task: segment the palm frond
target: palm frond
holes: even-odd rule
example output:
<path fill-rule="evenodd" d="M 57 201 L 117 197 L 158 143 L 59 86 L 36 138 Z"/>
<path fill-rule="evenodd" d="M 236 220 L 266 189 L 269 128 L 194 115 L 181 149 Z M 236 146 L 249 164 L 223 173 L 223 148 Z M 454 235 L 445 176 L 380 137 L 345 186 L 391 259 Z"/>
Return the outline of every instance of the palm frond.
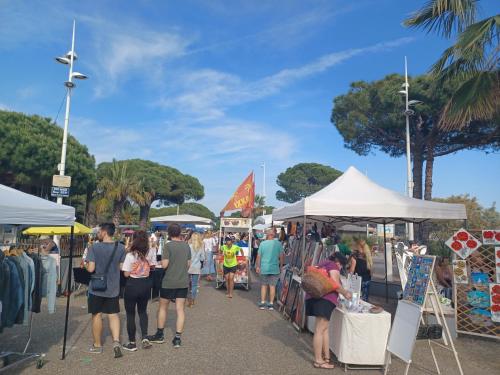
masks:
<path fill-rule="evenodd" d="M 408 27 L 421 28 L 429 32 L 436 32 L 448 38 L 455 32 L 461 32 L 466 29 L 469 25 L 473 24 L 476 18 L 477 8 L 477 0 L 430 0 L 419 10 L 414 13 L 404 21 L 404 25 Z"/>
<path fill-rule="evenodd" d="M 467 126 L 473 120 L 489 120 L 500 117 L 500 76 L 499 71 L 493 72 L 484 71 L 478 73 L 471 78 L 461 84 L 445 107 L 441 116 L 439 126 L 443 129 L 448 130 L 461 129 Z"/>

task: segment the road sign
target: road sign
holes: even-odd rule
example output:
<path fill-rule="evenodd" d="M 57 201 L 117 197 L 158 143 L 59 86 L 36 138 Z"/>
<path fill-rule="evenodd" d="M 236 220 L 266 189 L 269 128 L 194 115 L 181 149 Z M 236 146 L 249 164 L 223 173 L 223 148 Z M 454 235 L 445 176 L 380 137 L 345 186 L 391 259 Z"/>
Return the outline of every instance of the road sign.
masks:
<path fill-rule="evenodd" d="M 60 187 L 69 188 L 71 185 L 71 176 L 65 176 L 57 175 L 53 175 L 52 186 L 56 187 Z"/>
<path fill-rule="evenodd" d="M 70 193 L 70 188 L 68 187 L 64 187 L 52 186 L 51 191 L 51 196 L 54 197 L 69 197 Z"/>

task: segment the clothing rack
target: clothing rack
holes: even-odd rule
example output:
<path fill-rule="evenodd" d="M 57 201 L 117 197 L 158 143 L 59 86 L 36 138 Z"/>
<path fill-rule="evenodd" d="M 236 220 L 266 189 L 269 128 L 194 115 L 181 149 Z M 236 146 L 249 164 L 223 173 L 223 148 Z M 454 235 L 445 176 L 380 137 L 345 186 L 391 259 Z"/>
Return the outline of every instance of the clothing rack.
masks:
<path fill-rule="evenodd" d="M 33 311 L 30 311 L 28 334 L 28 338 L 24 348 L 23 352 L 0 352 L 0 359 L 3 363 L 3 365 L 0 369 L 0 373 L 6 373 L 7 371 L 24 363 L 26 363 L 36 359 L 36 368 L 39 369 L 43 368 L 45 355 L 44 353 L 26 353 L 32 340 L 33 318 Z M 31 247 L 31 245 L 25 244 L 21 244 L 17 245 L 13 244 L 8 244 L 14 247 L 18 247 L 22 246 L 27 247 Z M 40 270 L 39 275 L 39 282 L 41 283 L 42 272 Z M 37 246 L 37 255 L 40 256 L 39 248 Z"/>

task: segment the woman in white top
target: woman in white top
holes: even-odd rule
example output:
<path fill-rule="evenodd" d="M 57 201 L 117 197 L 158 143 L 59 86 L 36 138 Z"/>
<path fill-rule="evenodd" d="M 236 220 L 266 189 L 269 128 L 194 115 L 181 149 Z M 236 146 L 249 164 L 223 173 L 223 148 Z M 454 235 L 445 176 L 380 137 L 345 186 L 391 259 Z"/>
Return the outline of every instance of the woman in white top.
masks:
<path fill-rule="evenodd" d="M 142 339 L 142 345 L 143 349 L 151 348 L 151 344 L 147 339 L 148 322 L 147 307 L 151 292 L 152 282 L 150 276 L 156 265 L 156 249 L 150 249 L 147 234 L 143 231 L 137 232 L 123 263 L 122 269 L 127 280 L 124 293 L 124 304 L 126 312 L 127 322 L 127 330 L 129 338 L 129 342 L 122 347 L 129 351 L 136 351 L 137 349 L 135 338 L 136 334 L 135 314 L 136 308 L 139 316 Z"/>
<path fill-rule="evenodd" d="M 195 300 L 198 292 L 199 280 L 202 267 L 205 260 L 205 255 L 204 246 L 201 234 L 194 232 L 189 240 L 189 244 L 191 249 L 191 265 L 188 271 L 190 278 L 191 286 L 191 290 L 190 297 L 188 300 L 188 307 L 192 307 L 195 303 Z"/>
<path fill-rule="evenodd" d="M 211 281 L 213 280 L 212 276 L 215 272 L 215 267 L 213 257 L 213 250 L 217 248 L 215 240 L 211 232 L 207 232 L 204 237 L 203 242 L 204 249 L 206 262 L 205 263 L 202 272 L 203 275 L 206 275 L 206 280 Z"/>

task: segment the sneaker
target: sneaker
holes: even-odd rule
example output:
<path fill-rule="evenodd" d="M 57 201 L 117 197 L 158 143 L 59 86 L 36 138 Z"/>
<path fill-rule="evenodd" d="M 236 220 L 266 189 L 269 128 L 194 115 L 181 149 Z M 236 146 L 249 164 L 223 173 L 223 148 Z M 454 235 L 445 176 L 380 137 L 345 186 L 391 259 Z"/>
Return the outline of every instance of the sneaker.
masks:
<path fill-rule="evenodd" d="M 181 346 L 181 338 L 179 337 L 174 337 L 173 341 L 172 339 L 172 343 L 174 347 L 175 348 L 180 348 Z"/>
<path fill-rule="evenodd" d="M 160 344 L 164 343 L 164 334 L 158 332 L 151 336 L 146 337 L 148 338 L 146 339 L 152 343 L 155 343 Z"/>
<path fill-rule="evenodd" d="M 267 309 L 271 311 L 274 310 L 274 307 L 272 303 L 268 303 L 267 305 Z"/>
<path fill-rule="evenodd" d="M 260 310 L 265 310 L 266 306 L 266 303 L 262 302 L 258 303 L 258 306 Z"/>
<path fill-rule="evenodd" d="M 115 345 L 113 349 L 114 353 L 114 358 L 121 358 L 123 355 L 119 344 Z"/>
<path fill-rule="evenodd" d="M 129 343 L 122 345 L 122 348 L 128 351 L 135 352 L 133 351 L 137 351 L 137 345 L 135 343 L 129 342 Z"/>
<path fill-rule="evenodd" d="M 150 341 L 146 338 L 142 340 L 142 349 L 148 349 L 152 347 L 152 345 Z"/>
<path fill-rule="evenodd" d="M 97 354 L 101 354 L 103 353 L 103 349 L 102 345 L 101 347 L 95 347 L 93 344 L 89 349 L 89 353 Z"/>

